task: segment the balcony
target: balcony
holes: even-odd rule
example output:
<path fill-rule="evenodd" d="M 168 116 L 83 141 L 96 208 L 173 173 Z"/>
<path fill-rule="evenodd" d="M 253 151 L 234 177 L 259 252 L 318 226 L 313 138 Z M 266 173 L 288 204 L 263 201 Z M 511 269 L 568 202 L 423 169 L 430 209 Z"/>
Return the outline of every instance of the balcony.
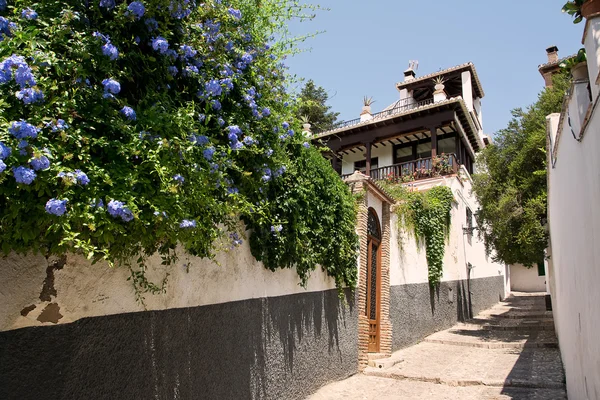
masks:
<path fill-rule="evenodd" d="M 425 179 L 454 174 L 457 174 L 459 169 L 459 163 L 455 154 L 443 154 L 436 157 L 423 158 L 411 161 L 375 168 L 370 170 L 370 176 L 376 180 L 385 180 L 394 183 L 405 183 Z M 350 176 L 352 174 L 343 174 L 342 179 Z"/>
<path fill-rule="evenodd" d="M 373 114 L 371 119 L 361 121 L 361 118 L 357 118 L 352 120 L 344 121 L 335 124 L 331 130 L 335 130 L 343 128 L 351 127 L 359 124 L 362 122 L 373 122 L 377 120 L 386 118 L 396 114 L 400 114 L 409 110 L 432 104 L 434 103 L 433 98 L 431 98 L 419 102 L 415 102 L 411 99 L 407 99 L 398 101 L 394 107 L 377 113 Z"/>

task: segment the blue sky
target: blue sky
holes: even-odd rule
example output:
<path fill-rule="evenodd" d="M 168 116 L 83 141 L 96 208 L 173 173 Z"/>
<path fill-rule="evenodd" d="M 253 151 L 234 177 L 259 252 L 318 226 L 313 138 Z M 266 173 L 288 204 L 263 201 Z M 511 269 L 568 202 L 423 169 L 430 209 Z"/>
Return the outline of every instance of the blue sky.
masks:
<path fill-rule="evenodd" d="M 490 134 L 506 126 L 513 108 L 526 106 L 534 102 L 543 86 L 543 80 L 536 67 L 547 61 L 545 49 L 552 45 L 558 46 L 561 57 L 576 53 L 580 47 L 584 24 L 573 25 L 568 15 L 560 13 L 565 0 L 509 0 L 495 1 L 437 0 L 423 1 L 373 0 L 360 2 L 353 0 L 321 0 L 318 4 L 331 10 L 319 12 L 316 19 L 310 22 L 292 23 L 291 29 L 294 34 L 302 34 L 325 30 L 326 32 L 301 44 L 301 48 L 309 50 L 286 60 L 292 74 L 312 79 L 329 93 L 331 106 L 340 113 L 340 120 L 358 118 L 364 95 L 372 96 L 376 101 L 372 110 L 379 111 L 399 98 L 394 84 L 402 79 L 409 60 L 419 60 L 418 76 L 423 75 L 470 61 L 474 62 L 485 92 L 482 105 L 484 132 Z"/>

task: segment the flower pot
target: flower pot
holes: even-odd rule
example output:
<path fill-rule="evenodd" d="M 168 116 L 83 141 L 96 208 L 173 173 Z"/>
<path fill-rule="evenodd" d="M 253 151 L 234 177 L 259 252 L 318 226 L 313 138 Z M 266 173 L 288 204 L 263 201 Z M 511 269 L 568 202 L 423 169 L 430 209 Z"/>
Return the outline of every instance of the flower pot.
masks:
<path fill-rule="evenodd" d="M 311 126 L 311 124 L 310 123 L 306 123 L 301 126 L 303 126 L 303 130 L 309 132 L 310 132 Z"/>
<path fill-rule="evenodd" d="M 589 79 L 588 71 L 587 66 L 587 62 L 584 61 L 577 64 L 571 68 L 571 74 L 574 80 Z"/>
<path fill-rule="evenodd" d="M 362 107 L 362 110 L 361 115 L 364 114 L 371 114 L 371 106 L 366 106 L 366 105 Z"/>
<path fill-rule="evenodd" d="M 595 14 L 596 14 L 600 13 L 600 0 L 587 0 L 581 7 L 581 15 L 586 19 Z"/>
<path fill-rule="evenodd" d="M 445 89 L 445 85 L 443 84 L 436 84 L 434 87 L 436 92 L 440 92 L 444 90 Z"/>

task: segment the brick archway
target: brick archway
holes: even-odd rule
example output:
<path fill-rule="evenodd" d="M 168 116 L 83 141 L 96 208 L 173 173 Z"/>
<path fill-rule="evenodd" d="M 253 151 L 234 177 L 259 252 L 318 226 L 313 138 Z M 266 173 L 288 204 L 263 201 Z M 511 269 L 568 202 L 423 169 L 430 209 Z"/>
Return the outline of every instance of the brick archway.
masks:
<path fill-rule="evenodd" d="M 358 358 L 359 370 L 361 371 L 368 365 L 369 355 L 370 332 L 372 327 L 367 310 L 368 301 L 367 296 L 367 290 L 369 266 L 369 237 L 368 233 L 369 209 L 381 209 L 381 215 L 377 215 L 380 221 L 381 232 L 379 266 L 380 277 L 378 281 L 378 291 L 377 296 L 379 305 L 377 322 L 378 328 L 378 354 L 388 356 L 392 353 L 392 327 L 389 316 L 390 292 L 390 210 L 394 200 L 369 178 L 361 173 L 355 173 L 346 180 L 354 193 L 363 193 L 359 206 L 357 233 L 360 241 L 360 252 L 358 270 L 358 282 L 356 290 L 358 317 Z"/>

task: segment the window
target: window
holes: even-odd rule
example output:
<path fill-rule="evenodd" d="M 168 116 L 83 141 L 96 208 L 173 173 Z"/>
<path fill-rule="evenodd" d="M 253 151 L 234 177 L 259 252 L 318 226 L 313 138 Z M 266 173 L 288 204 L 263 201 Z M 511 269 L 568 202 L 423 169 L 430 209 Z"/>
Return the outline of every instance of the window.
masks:
<path fill-rule="evenodd" d="M 473 225 L 473 216 L 472 212 L 468 206 L 466 209 L 466 219 L 467 227 L 471 233 L 472 235 Z"/>
<path fill-rule="evenodd" d="M 417 145 L 417 158 L 430 158 L 431 156 L 431 142 L 426 142 L 428 143 L 422 143 Z"/>
<path fill-rule="evenodd" d="M 437 154 L 440 155 L 443 153 L 446 154 L 450 154 L 455 153 L 456 145 L 454 136 L 449 138 L 445 138 L 441 140 L 438 140 L 437 145 Z"/>
<path fill-rule="evenodd" d="M 354 162 L 354 171 L 358 170 L 359 171 L 366 174 L 366 160 L 360 160 L 362 161 L 358 161 Z M 371 158 L 371 169 L 377 169 L 378 167 L 378 157 L 375 157 Z"/>
<path fill-rule="evenodd" d="M 395 163 L 401 163 L 408 162 L 413 160 L 413 157 L 412 146 L 405 146 L 403 147 L 397 147 L 395 151 Z"/>
<path fill-rule="evenodd" d="M 545 276 L 545 270 L 544 259 L 542 256 L 542 258 L 537 264 L 538 272 L 538 276 Z"/>

